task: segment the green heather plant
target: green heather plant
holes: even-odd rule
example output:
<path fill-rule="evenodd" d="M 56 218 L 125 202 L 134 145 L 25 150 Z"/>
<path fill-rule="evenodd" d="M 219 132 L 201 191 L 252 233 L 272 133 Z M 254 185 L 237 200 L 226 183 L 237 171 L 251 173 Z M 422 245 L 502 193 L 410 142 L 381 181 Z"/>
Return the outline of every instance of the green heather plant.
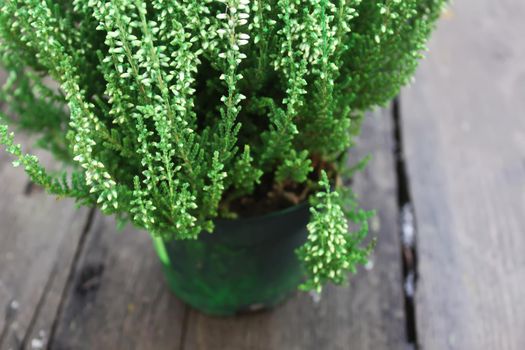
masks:
<path fill-rule="evenodd" d="M 22 165 L 33 181 L 59 197 L 73 197 L 83 205 L 97 205 L 106 214 L 115 214 L 121 222 L 130 221 L 162 239 L 194 239 L 203 231 L 213 232 L 213 218 L 253 215 L 283 208 L 310 197 L 312 203 L 308 242 L 298 250 L 308 277 L 302 288 L 320 291 L 324 282 L 342 283 L 348 271 L 355 271 L 356 264 L 366 262 L 371 246 L 362 246 L 370 214 L 358 208 L 354 195 L 340 186 L 345 154 L 358 133 L 364 111 L 387 102 L 409 81 L 444 0 L 5 0 L 0 0 L 0 62 L 10 74 L 0 93 L 7 109 L 0 127 L 0 141 L 16 158 L 15 165 Z M 24 153 L 6 127 L 9 122 L 40 135 L 38 143 L 68 165 L 63 175 L 46 171 L 35 156 Z M 348 217 L 357 229 L 349 233 Z M 47 83 L 51 77 L 60 88 Z"/>

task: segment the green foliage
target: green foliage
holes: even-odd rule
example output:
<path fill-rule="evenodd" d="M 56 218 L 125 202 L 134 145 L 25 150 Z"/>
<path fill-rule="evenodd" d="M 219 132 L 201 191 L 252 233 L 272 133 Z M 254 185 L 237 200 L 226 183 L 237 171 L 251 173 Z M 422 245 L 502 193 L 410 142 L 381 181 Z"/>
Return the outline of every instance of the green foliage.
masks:
<path fill-rule="evenodd" d="M 367 258 L 375 243 L 370 244 L 365 248 L 361 248 L 360 244 L 368 232 L 368 220 L 373 213 L 358 208 L 355 198 L 351 191 L 347 193 L 335 191 L 331 191 L 329 179 L 323 170 L 320 182 L 322 188 L 311 201 L 311 218 L 308 228 L 309 234 L 307 243 L 298 250 L 298 255 L 302 260 L 309 278 L 300 289 L 321 291 L 322 287 L 328 280 L 341 285 L 346 279 L 347 272 L 355 272 L 357 263 L 366 263 Z M 348 221 L 358 226 L 358 230 L 349 233 Z"/>
<path fill-rule="evenodd" d="M 106 214 L 114 214 L 167 239 L 195 238 L 204 230 L 213 231 L 213 218 L 231 213 L 228 205 L 241 196 L 252 195 L 262 188 L 281 188 L 286 184 L 302 184 L 316 192 L 317 175 L 323 168 L 340 171 L 337 165 L 357 134 L 364 111 L 389 101 L 411 77 L 444 0 L 104 0 L 0 0 L 0 62 L 10 73 L 0 93 L 8 109 L 4 119 L 41 136 L 38 143 L 72 166 L 70 174 L 57 177 L 47 173 L 33 156 L 24 154 L 4 125 L 0 129 L 0 140 L 26 170 L 33 180 L 58 196 L 72 196 L 83 204 L 98 205 Z M 364 260 L 368 250 L 357 245 L 366 233 L 366 215 L 354 207 L 350 220 L 359 223 L 362 229 L 348 236 L 341 202 L 328 186 L 328 179 L 323 175 L 317 204 L 313 207 L 309 243 L 299 251 L 310 277 L 303 287 L 318 289 L 326 281 L 342 282 L 345 272 Z"/>

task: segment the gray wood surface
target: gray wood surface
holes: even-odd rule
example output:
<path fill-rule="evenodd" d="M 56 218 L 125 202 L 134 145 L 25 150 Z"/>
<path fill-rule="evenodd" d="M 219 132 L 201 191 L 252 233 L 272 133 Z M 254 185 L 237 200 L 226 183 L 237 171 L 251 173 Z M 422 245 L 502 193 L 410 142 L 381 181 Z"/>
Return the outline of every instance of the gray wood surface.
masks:
<path fill-rule="evenodd" d="M 88 216 L 88 210 L 75 210 L 72 200 L 58 200 L 43 193 L 39 188 L 29 185 L 27 177 L 22 169 L 16 169 L 11 166 L 11 160 L 3 150 L 0 153 L 0 331 L 0 349 L 41 348 L 45 346 L 53 325 L 71 269 L 71 265 L 77 251 L 78 243 L 81 239 Z M 23 136 L 16 140 L 24 144 L 24 151 L 30 150 L 32 142 L 30 138 Z M 40 152 L 41 159 L 48 167 L 53 165 L 50 155 Z M 5 82 L 6 73 L 0 70 L 0 83 Z"/>
<path fill-rule="evenodd" d="M 428 350 L 459 349 L 464 350 L 525 349 L 525 28 L 525 2 L 520 0 L 458 0 L 445 15 L 430 44 L 430 55 L 420 68 L 414 85 L 402 95 L 402 115 L 405 139 L 405 147 L 418 230 L 419 279 L 417 287 L 417 321 L 420 349 Z"/>
<path fill-rule="evenodd" d="M 77 262 L 74 277 L 64 299 L 64 306 L 57 320 L 57 328 L 51 343 L 51 349 L 112 349 L 178 349 L 181 341 L 181 331 L 186 307 L 172 294 L 163 279 L 161 264 L 156 256 L 148 233 L 128 227 L 122 232 L 117 231 L 114 220 L 97 213 L 89 231 L 81 254 Z"/>
<path fill-rule="evenodd" d="M 87 219 L 87 209 L 76 210 L 72 200 L 57 200 L 37 188 L 28 188 L 28 180 L 23 170 L 19 168 L 15 169 L 10 164 L 12 160 L 2 151 L 0 155 L 0 308 L 0 349 L 12 349 L 37 347 L 45 344 L 50 333 L 70 271 L 70 267 L 73 259 Z"/>
<path fill-rule="evenodd" d="M 394 167 L 392 118 L 389 109 L 369 116 L 366 120 L 356 153 L 361 156 L 371 153 L 373 158 L 365 172 L 357 176 L 354 187 L 364 207 L 378 210 L 377 220 L 372 223 L 372 234 L 378 238 L 378 244 L 373 257 L 373 268 L 369 271 L 362 270 L 351 279 L 350 287 L 341 288 L 327 287 L 320 301 L 317 305 L 307 294 L 300 294 L 273 311 L 227 319 L 208 317 L 194 311 L 190 311 L 184 339 L 185 349 L 233 350 L 258 349 L 262 350 L 353 349 L 407 349 L 403 304 L 400 247 L 399 239 L 396 176 Z"/>

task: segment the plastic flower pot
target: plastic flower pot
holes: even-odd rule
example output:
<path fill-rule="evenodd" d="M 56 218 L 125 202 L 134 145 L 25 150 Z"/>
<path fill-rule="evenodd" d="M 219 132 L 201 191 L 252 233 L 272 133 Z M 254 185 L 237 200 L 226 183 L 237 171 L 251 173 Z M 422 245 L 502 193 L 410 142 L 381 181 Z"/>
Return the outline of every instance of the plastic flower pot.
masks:
<path fill-rule="evenodd" d="M 167 282 L 174 293 L 182 300 L 196 309 L 211 315 L 229 315 L 272 307 L 283 301 L 295 291 L 303 276 L 303 271 L 295 253 L 296 249 L 306 241 L 307 233 L 306 227 L 309 217 L 309 207 L 307 202 L 281 211 L 258 217 L 230 220 L 217 220 L 215 231 L 211 233 L 202 233 L 197 240 L 183 240 L 165 241 L 159 238 L 154 238 L 154 245 L 162 263 Z"/>

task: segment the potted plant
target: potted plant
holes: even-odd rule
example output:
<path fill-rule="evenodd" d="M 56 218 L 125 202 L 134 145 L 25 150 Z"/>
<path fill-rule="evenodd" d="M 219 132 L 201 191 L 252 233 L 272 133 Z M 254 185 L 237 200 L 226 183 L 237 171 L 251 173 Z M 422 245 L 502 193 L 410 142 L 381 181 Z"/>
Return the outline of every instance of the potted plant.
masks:
<path fill-rule="evenodd" d="M 357 264 L 364 263 L 374 243 L 363 245 L 370 213 L 360 209 L 350 190 L 341 185 L 341 176 L 360 167 L 363 163 L 345 170 L 345 155 L 359 129 L 365 110 L 390 100 L 409 79 L 444 1 L 440 0 L 270 0 L 112 0 L 16 0 L 0 2 L 0 61 L 10 74 L 0 94 L 8 110 L 2 119 L 40 135 L 38 145 L 49 150 L 66 165 L 62 174 L 47 172 L 35 156 L 24 153 L 4 124 L 0 125 L 0 141 L 15 158 L 15 165 L 22 165 L 34 182 L 58 197 L 74 197 L 82 205 L 98 206 L 104 213 L 147 230 L 152 236 L 170 286 L 182 299 L 205 312 L 222 315 L 273 305 L 296 288 L 319 291 L 326 282 L 342 283 Z M 51 77 L 60 88 L 48 83 Z M 354 230 L 349 231 L 348 218 Z"/>

